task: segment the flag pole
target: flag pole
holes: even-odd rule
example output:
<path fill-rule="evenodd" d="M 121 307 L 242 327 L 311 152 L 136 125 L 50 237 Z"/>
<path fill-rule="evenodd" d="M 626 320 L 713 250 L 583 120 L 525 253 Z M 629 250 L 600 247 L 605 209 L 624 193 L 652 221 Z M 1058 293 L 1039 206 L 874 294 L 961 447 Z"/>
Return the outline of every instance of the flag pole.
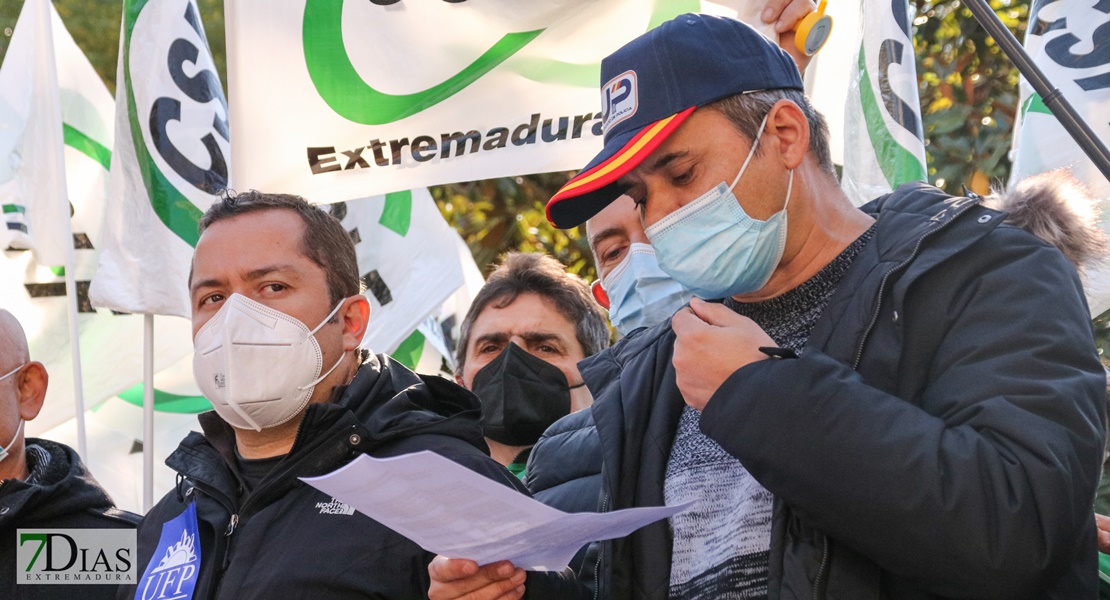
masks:
<path fill-rule="evenodd" d="M 1033 61 L 1023 47 L 984 0 L 965 0 L 965 4 L 978 22 L 996 42 L 1041 97 L 1044 104 L 1052 113 L 1109 182 L 1110 180 L 1110 150 L 1096 135 L 1058 88 L 1053 87 L 1049 79 Z"/>
<path fill-rule="evenodd" d="M 74 245 L 71 225 L 64 155 L 60 152 L 55 155 L 54 164 L 60 195 L 55 201 L 65 203 L 65 238 L 63 242 L 65 248 L 64 273 L 69 329 L 78 444 L 78 453 L 84 460 L 88 461 L 82 374 L 80 350 L 77 297 L 75 274 L 76 270 Z M 43 48 L 47 55 L 48 76 L 56 92 L 58 86 L 51 17 L 48 0 L 41 0 L 34 5 L 38 13 L 36 21 L 41 29 L 39 33 L 45 42 Z M 60 114 L 60 104 L 55 94 L 51 103 L 56 105 Z M 64 133 L 60 129 L 55 132 L 59 139 L 63 139 Z"/>
<path fill-rule="evenodd" d="M 147 312 L 144 316 L 144 363 L 143 386 L 143 508 L 145 514 L 153 507 L 154 429 L 154 315 Z"/>
<path fill-rule="evenodd" d="M 65 285 L 68 309 L 68 316 L 70 327 L 70 340 L 73 371 L 75 402 L 75 411 L 78 441 L 78 452 L 82 459 L 88 462 L 87 440 L 85 418 L 85 407 L 83 393 L 83 381 L 81 363 L 78 318 L 77 296 L 75 278 L 75 261 L 73 244 L 69 243 L 67 248 L 65 270 Z"/>

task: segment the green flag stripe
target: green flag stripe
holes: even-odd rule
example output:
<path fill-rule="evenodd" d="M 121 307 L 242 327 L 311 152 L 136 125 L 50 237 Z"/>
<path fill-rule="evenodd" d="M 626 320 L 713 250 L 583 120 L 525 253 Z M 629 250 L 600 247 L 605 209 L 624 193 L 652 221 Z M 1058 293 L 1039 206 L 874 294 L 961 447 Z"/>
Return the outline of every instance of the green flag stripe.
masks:
<path fill-rule="evenodd" d="M 166 413 L 193 414 L 207 411 L 212 409 L 210 402 L 202 396 L 191 396 L 179 395 L 155 389 L 154 394 L 154 400 L 155 410 Z M 140 383 L 118 394 L 121 399 L 131 404 L 141 407 L 143 406 L 144 385 Z"/>
<path fill-rule="evenodd" d="M 1032 93 L 1023 104 L 1021 110 L 1021 116 L 1024 117 L 1029 112 L 1034 112 L 1048 114 L 1052 114 L 1051 110 L 1045 105 L 1041 96 L 1037 93 Z"/>
<path fill-rule="evenodd" d="M 424 335 L 419 331 L 414 331 L 409 337 L 405 339 L 391 355 L 396 360 L 410 369 L 415 369 L 423 352 L 425 341 Z"/>
<path fill-rule="evenodd" d="M 927 177 L 925 167 L 917 156 L 896 141 L 888 129 L 877 101 L 866 66 L 864 50 L 861 45 L 859 57 L 860 85 L 860 95 L 865 124 L 879 165 L 885 177 L 892 189 L 910 181 L 925 181 Z"/>
<path fill-rule="evenodd" d="M 385 207 L 378 223 L 402 236 L 406 235 L 411 225 L 412 203 L 412 196 L 411 191 L 405 191 L 387 194 L 385 200 Z"/>
<path fill-rule="evenodd" d="M 71 125 L 63 123 L 64 143 L 69 146 L 79 151 L 102 165 L 105 170 L 110 168 L 111 152 L 108 148 L 83 133 Z"/>
<path fill-rule="evenodd" d="M 155 164 L 145 144 L 138 116 L 130 68 L 131 37 L 139 14 L 149 0 L 126 0 L 124 12 L 124 80 L 131 137 L 134 147 L 137 166 L 140 172 L 154 211 L 161 221 L 176 235 L 191 246 L 195 247 L 199 237 L 198 226 L 199 220 L 203 213 L 162 174 Z"/>
<path fill-rule="evenodd" d="M 23 205 L 7 204 L 3 204 L 2 207 L 2 211 L 4 214 L 15 213 L 26 213 L 26 209 Z"/>

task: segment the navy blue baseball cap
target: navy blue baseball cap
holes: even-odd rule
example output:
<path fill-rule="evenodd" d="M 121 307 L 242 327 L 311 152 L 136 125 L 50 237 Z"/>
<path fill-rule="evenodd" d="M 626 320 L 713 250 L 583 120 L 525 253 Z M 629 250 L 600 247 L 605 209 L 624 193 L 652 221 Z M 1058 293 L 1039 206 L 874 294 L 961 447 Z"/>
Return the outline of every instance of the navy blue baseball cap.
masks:
<path fill-rule="evenodd" d="M 622 194 L 616 182 L 646 158 L 700 106 L 737 94 L 774 89 L 804 89 L 795 61 L 773 41 L 737 20 L 701 14 L 683 14 L 636 38 L 602 61 L 601 69 L 602 123 L 604 134 L 604 148 L 585 168 L 558 191 L 547 203 L 547 218 L 558 228 L 569 228 L 582 224 Z"/>

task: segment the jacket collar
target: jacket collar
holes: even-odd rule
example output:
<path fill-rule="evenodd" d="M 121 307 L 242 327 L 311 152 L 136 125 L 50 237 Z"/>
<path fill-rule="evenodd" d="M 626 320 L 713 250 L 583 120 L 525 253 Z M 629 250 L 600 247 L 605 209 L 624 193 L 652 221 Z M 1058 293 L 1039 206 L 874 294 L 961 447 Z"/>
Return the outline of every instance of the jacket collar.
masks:
<path fill-rule="evenodd" d="M 431 433 L 459 438 L 484 451 L 486 447 L 480 425 L 480 404 L 474 395 L 454 383 L 440 377 L 417 375 L 392 359 L 383 355 L 371 358 L 361 366 L 350 384 L 335 388 L 331 402 L 313 404 L 308 407 L 298 429 L 296 439 L 288 457 L 298 457 L 332 441 L 341 432 L 357 427 L 364 440 L 357 447 L 365 450 L 416 434 Z M 186 477 L 200 480 L 234 497 L 238 484 L 235 472 L 235 431 L 212 410 L 198 416 L 204 433 L 190 433 L 165 463 Z"/>
<path fill-rule="evenodd" d="M 860 210 L 875 217 L 879 224 L 873 241 L 881 261 L 900 263 L 912 257 L 921 247 L 922 240 L 949 226 L 974 206 L 977 213 L 989 213 L 998 224 L 1006 214 L 980 207 L 981 197 L 970 193 L 967 197 L 952 197 L 933 186 L 920 182 L 913 182 L 902 185 L 892 192 L 862 206 Z M 968 244 L 982 236 L 965 238 Z"/>
<path fill-rule="evenodd" d="M 50 463 L 41 480 L 36 485 L 17 479 L 5 480 L 0 489 L 0 526 L 33 520 L 42 520 L 95 508 L 109 508 L 113 506 L 111 499 L 90 475 L 75 451 L 67 446 L 47 440 L 26 437 L 26 445 L 34 444 L 44 448 L 50 455 Z"/>

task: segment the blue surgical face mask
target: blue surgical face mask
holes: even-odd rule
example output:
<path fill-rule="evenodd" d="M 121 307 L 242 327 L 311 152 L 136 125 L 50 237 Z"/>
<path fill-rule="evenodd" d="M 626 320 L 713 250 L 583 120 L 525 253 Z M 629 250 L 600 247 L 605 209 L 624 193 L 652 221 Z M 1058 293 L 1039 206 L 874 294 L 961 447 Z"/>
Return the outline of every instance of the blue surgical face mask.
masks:
<path fill-rule="evenodd" d="M 784 207 L 765 221 L 754 219 L 746 213 L 732 191 L 739 181 L 756 152 L 767 118 L 765 116 L 749 153 L 731 185 L 724 182 L 644 230 L 657 254 L 660 268 L 699 297 L 709 299 L 723 298 L 760 289 L 765 285 L 778 265 L 784 251 L 787 228 L 786 210 L 792 190 L 793 170 L 789 170 L 789 180 Z"/>
<path fill-rule="evenodd" d="M 689 302 L 693 294 L 664 272 L 660 267 L 654 250 L 649 244 L 631 243 L 623 260 L 603 278 L 602 285 L 609 299 L 609 319 L 620 334 L 625 335 L 638 328 L 653 326 L 670 318 L 680 308 Z"/>

